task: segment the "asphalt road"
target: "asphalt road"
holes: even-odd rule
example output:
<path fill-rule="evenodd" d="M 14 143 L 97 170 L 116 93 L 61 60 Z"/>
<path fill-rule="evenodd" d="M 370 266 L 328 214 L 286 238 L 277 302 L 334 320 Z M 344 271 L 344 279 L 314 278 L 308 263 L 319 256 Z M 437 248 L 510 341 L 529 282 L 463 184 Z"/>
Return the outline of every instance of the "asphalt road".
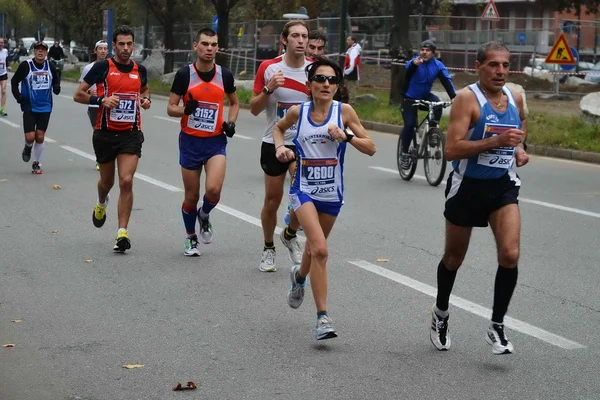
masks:
<path fill-rule="evenodd" d="M 600 399 L 598 334 L 600 326 L 599 228 L 600 224 L 600 170 L 598 166 L 532 156 L 530 164 L 521 170 L 522 252 L 518 284 L 506 323 L 517 353 L 509 356 L 494 356 L 485 341 L 497 262 L 490 229 L 477 229 L 456 283 L 450 311 L 451 351 L 440 353 L 429 342 L 430 311 L 436 284 L 436 268 L 443 250 L 443 186 L 432 188 L 422 178 L 404 183 L 397 174 L 395 156 L 397 136 L 372 132 L 378 151 L 372 158 L 349 149 L 346 161 L 346 202 L 330 239 L 328 310 L 335 323 L 340 337 L 319 343 L 314 338 L 315 308 L 309 288 L 302 308 L 293 311 L 286 304 L 290 263 L 284 247 L 278 243 L 277 273 L 267 274 L 257 271 L 262 249 L 260 214 L 263 197 L 263 177 L 258 160 L 265 115 L 257 117 L 242 109 L 236 135 L 229 143 L 227 176 L 219 208 L 212 213 L 215 240 L 198 259 L 182 256 L 184 232 L 180 209 L 183 197 L 178 158 L 178 121 L 166 116 L 166 102 L 155 97 L 151 110 L 143 113 L 145 141 L 134 188 L 135 200 L 129 231 L 133 248 L 124 255 L 113 254 L 118 188 L 114 188 L 106 225 L 96 230 L 91 222 L 97 176 L 86 109 L 70 99 L 75 85 L 64 83 L 62 96 L 56 97 L 43 159 L 44 175 L 31 175 L 29 165 L 20 161 L 23 142 L 21 114 L 11 96 L 7 104 L 8 117 L 0 120 L 0 345 L 14 343 L 16 348 L 0 348 L 0 400 L 108 399 L 292 399 L 299 398 L 346 399 L 566 399 Z M 192 392 L 172 392 L 174 385 L 193 380 L 199 388 Z M 124 364 L 142 364 L 143 368 L 124 370 Z"/>

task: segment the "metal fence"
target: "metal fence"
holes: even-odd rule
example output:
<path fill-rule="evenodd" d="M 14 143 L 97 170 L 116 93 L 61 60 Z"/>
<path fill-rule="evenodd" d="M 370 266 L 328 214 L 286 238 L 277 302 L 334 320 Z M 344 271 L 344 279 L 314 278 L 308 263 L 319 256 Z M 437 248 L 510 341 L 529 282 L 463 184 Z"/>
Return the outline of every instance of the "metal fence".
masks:
<path fill-rule="evenodd" d="M 576 47 L 579 38 L 579 51 L 581 60 L 597 62 L 600 21 L 572 21 L 569 30 L 565 29 L 565 21 L 559 19 L 539 18 L 504 18 L 497 22 L 490 23 L 482 20 L 478 17 L 422 15 L 414 15 L 409 18 L 410 43 L 416 51 L 422 40 L 429 39 L 436 43 L 442 60 L 451 71 L 469 70 L 473 67 L 477 50 L 482 44 L 491 40 L 498 40 L 508 45 L 512 52 L 511 69 L 520 73 L 533 64 L 539 65 L 539 58 L 545 56 L 562 31 L 566 31 L 571 46 Z M 280 34 L 287 20 L 257 20 L 244 22 L 229 22 L 229 47 L 225 50 L 229 56 L 229 67 L 236 76 L 253 77 L 261 61 L 281 54 Z M 373 16 L 367 17 L 349 18 L 346 32 L 356 36 L 363 49 L 361 81 L 379 87 L 389 87 L 389 70 L 392 61 L 388 53 L 389 38 L 394 21 L 392 16 Z M 196 54 L 191 50 L 194 37 L 199 29 L 212 26 L 212 21 L 207 20 L 176 26 L 174 30 L 175 50 L 165 50 L 163 42 L 164 29 L 160 26 L 150 26 L 148 33 L 148 49 L 153 52 L 175 52 L 175 69 L 194 60 Z M 331 55 L 339 53 L 341 27 L 339 18 L 318 18 L 305 21 L 311 30 L 320 30 L 328 39 L 326 52 Z M 136 29 L 136 39 L 139 44 L 145 35 L 143 26 Z M 534 69 L 533 75 L 540 73 Z"/>

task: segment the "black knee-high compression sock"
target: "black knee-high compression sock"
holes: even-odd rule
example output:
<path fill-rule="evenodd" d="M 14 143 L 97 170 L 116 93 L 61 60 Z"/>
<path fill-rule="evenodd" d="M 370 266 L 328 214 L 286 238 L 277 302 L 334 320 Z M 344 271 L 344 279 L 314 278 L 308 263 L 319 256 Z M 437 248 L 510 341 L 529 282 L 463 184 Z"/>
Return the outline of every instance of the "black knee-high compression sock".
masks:
<path fill-rule="evenodd" d="M 494 293 L 494 299 L 492 317 L 492 322 L 502 324 L 510 302 L 513 293 L 516 286 L 518 275 L 518 268 L 506 268 L 499 265 L 498 268 L 495 280 Z"/>
<path fill-rule="evenodd" d="M 447 268 L 442 259 L 438 265 L 437 274 L 437 287 L 438 289 L 436 301 L 436 306 L 439 310 L 443 311 L 447 311 L 449 307 L 449 299 L 456 277 L 457 271 L 452 271 Z"/>

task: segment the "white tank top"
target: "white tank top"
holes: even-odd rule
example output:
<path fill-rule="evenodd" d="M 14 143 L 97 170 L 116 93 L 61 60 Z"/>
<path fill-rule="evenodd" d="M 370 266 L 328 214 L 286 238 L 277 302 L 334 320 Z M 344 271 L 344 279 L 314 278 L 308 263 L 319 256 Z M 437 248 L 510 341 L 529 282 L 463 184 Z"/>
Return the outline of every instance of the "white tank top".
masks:
<path fill-rule="evenodd" d="M 312 102 L 302 103 L 297 126 L 297 134 L 294 140 L 297 151 L 297 168 L 290 193 L 303 193 L 308 195 L 314 200 L 326 202 L 341 202 L 343 198 L 343 163 L 346 146 L 345 142 L 339 143 L 328 134 L 328 125 L 332 124 L 344 128 L 341 116 L 341 103 L 333 100 L 327 120 L 321 124 L 314 123 L 310 118 L 310 112 L 313 106 Z"/>
<path fill-rule="evenodd" d="M 8 50 L 4 48 L 0 51 L 0 76 L 6 75 L 7 73 L 7 67 L 6 60 L 8 56 Z"/>

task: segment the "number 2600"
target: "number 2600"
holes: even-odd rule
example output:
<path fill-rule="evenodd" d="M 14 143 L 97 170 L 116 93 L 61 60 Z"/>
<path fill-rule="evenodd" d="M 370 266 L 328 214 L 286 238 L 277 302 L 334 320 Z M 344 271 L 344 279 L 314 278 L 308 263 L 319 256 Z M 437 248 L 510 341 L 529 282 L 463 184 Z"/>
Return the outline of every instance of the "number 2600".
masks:
<path fill-rule="evenodd" d="M 326 179 L 330 179 L 334 177 L 334 166 L 322 166 L 318 167 L 307 167 L 307 179 L 310 180 Z"/>

